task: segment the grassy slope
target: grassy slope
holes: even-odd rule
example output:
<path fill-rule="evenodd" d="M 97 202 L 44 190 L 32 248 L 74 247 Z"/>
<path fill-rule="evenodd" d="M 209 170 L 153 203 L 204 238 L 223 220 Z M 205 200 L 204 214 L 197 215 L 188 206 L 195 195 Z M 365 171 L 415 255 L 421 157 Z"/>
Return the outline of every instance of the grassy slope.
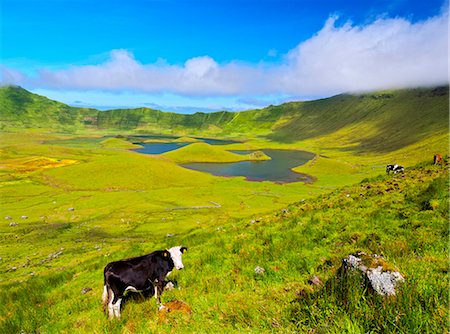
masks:
<path fill-rule="evenodd" d="M 441 207 L 447 200 L 440 181 L 431 181 L 448 172 L 435 167 L 410 171 L 394 185 L 382 175 L 371 188 L 349 188 L 311 202 L 307 198 L 385 172 L 381 168 L 388 162 L 397 162 L 409 167 L 419 161 L 431 161 L 434 151 L 448 154 L 448 92 L 427 89 L 389 92 L 350 96 L 344 95 L 312 102 L 294 103 L 247 112 L 182 115 L 143 110 L 136 129 L 125 111 L 118 112 L 101 124 L 118 124 L 109 132 L 152 130 L 158 134 L 167 125 L 172 133 L 253 137 L 249 142 L 227 146 L 236 149 L 273 147 L 305 149 L 321 155 L 297 170 L 315 175 L 318 181 L 311 185 L 295 184 L 249 183 L 240 178 L 220 178 L 180 168 L 164 157 L 152 157 L 121 150 L 122 142 L 106 140 L 114 150 L 102 147 L 103 138 L 74 138 L 69 142 L 58 142 L 66 135 L 44 134 L 42 130 L 22 130 L 24 126 L 40 126 L 89 133 L 83 124 L 84 114 L 75 108 L 75 121 L 59 123 L 58 108 L 65 108 L 34 96 L 37 101 L 22 102 L 22 107 L 6 104 L 4 94 L 0 99 L 6 129 L 21 128 L 0 134 L 0 152 L 3 165 L 0 169 L 1 215 L 11 215 L 19 225 L 13 228 L 6 219 L 0 226 L 2 240 L 0 268 L 4 307 L 0 313 L 1 331 L 71 332 L 75 328 L 82 332 L 144 332 L 148 327 L 157 332 L 179 331 L 187 325 L 180 319 L 173 319 L 168 326 L 156 324 L 154 301 L 127 304 L 122 322 L 106 322 L 100 310 L 101 270 L 106 262 L 182 242 L 191 248 L 184 263 L 193 270 L 174 274 L 183 290 L 168 293 L 165 300 L 184 299 L 194 308 L 194 316 L 187 328 L 191 332 L 243 331 L 262 332 L 319 329 L 341 332 L 353 326 L 353 331 L 371 329 L 369 322 L 381 314 L 367 312 L 380 309 L 388 313 L 401 307 L 371 300 L 357 308 L 363 315 L 334 307 L 338 302 L 320 303 L 328 298 L 308 298 L 312 304 L 301 304 L 294 293 L 304 291 L 306 277 L 317 272 L 324 278 L 330 277 L 341 255 L 359 249 L 382 252 L 411 278 L 409 301 L 411 312 L 402 307 L 399 331 L 409 332 L 416 326 L 442 327 L 446 307 L 443 288 L 446 247 L 448 212 Z M 260 218 L 265 213 L 280 209 L 304 197 L 306 205 L 290 207 L 290 215 L 275 214 Z M 268 274 L 262 278 L 253 276 L 254 264 L 268 268 Z M 221 208 L 190 210 L 192 206 L 209 206 L 211 201 L 221 204 Z M 235 220 L 254 214 L 261 223 L 251 224 L 249 219 Z M 426 206 L 421 198 L 433 195 L 432 204 Z M 84 287 L 95 288 L 84 296 L 80 291 Z M 183 157 L 190 161 L 198 153 L 192 152 Z M 173 239 L 166 239 L 166 233 L 177 234 Z"/>
<path fill-rule="evenodd" d="M 360 184 L 335 191 L 331 194 L 293 204 L 286 210 L 263 216 L 253 221 L 249 219 L 224 221 L 220 229 L 206 224 L 180 232 L 170 243 L 189 245 L 189 250 L 184 257 L 186 269 L 172 275 L 181 288 L 163 295 L 163 300 L 180 299 L 185 301 L 195 310 L 190 321 L 173 315 L 166 323 L 158 323 L 154 300 L 128 302 L 124 307 L 123 320 L 110 322 L 102 315 L 100 303 L 102 267 L 110 260 L 140 254 L 167 244 L 162 234 L 141 224 L 130 228 L 117 216 L 117 223 L 104 227 L 98 217 L 60 210 L 61 223 L 22 221 L 16 229 L 2 225 L 3 242 L 12 247 L 18 242 L 36 245 L 32 249 L 3 253 L 2 267 L 3 279 L 1 293 L 2 305 L 1 332 L 71 332 L 75 329 L 80 332 L 144 332 L 148 330 L 158 332 L 265 332 L 270 331 L 283 332 L 321 330 L 339 333 L 344 331 L 359 332 L 377 331 L 388 332 L 443 332 L 446 327 L 447 301 L 448 177 L 446 168 L 425 165 L 420 168 L 407 170 L 405 175 L 387 176 L 383 175 Z M 339 299 L 345 291 L 336 286 L 328 292 L 308 285 L 307 278 L 316 273 L 323 281 L 332 280 L 342 257 L 358 250 L 381 254 L 407 277 L 405 286 L 397 297 L 384 300 L 368 296 L 361 298 L 362 291 L 355 285 L 353 290 L 345 292 L 346 300 Z M 254 274 L 255 266 L 261 266 L 267 270 L 262 277 Z M 94 289 L 85 294 L 80 291 L 87 286 Z"/>

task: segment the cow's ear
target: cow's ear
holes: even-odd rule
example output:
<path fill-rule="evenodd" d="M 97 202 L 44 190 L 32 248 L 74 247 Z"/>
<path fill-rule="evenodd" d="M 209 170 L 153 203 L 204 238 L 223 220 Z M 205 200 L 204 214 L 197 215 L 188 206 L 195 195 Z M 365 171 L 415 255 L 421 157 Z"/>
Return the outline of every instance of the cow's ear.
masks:
<path fill-rule="evenodd" d="M 183 253 L 187 251 L 187 248 L 185 247 L 181 247 L 180 249 L 181 253 Z"/>
<path fill-rule="evenodd" d="M 163 253 L 163 257 L 167 258 L 171 255 L 170 254 L 169 252 L 165 250 Z"/>

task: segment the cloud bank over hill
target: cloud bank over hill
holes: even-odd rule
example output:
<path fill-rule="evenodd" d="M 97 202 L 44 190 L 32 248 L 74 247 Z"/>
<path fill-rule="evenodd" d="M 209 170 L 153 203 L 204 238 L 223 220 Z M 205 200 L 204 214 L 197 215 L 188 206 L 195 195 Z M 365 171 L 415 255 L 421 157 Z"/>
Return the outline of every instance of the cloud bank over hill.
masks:
<path fill-rule="evenodd" d="M 413 23 L 403 18 L 381 18 L 360 27 L 348 22 L 338 26 L 338 17 L 330 17 L 321 30 L 309 39 L 300 43 L 283 57 L 281 62 L 273 63 L 261 62 L 257 64 L 246 63 L 236 60 L 220 64 L 208 55 L 190 58 L 183 64 L 170 64 L 163 60 L 148 64 L 140 63 L 130 51 L 122 49 L 112 50 L 107 61 L 97 65 L 71 66 L 58 70 L 41 68 L 33 75 L 23 73 L 13 68 L 2 67 L 2 81 L 37 89 L 71 90 L 132 91 L 154 94 L 173 94 L 182 96 L 203 97 L 225 96 L 246 97 L 274 94 L 297 96 L 327 96 L 341 92 L 448 84 L 448 12 L 425 21 Z"/>

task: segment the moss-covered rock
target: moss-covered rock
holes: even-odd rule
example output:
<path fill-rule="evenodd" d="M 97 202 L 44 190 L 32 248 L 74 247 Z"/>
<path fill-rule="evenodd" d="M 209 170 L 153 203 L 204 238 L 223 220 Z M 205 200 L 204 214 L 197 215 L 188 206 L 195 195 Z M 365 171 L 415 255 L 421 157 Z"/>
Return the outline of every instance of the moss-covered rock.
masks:
<path fill-rule="evenodd" d="M 363 252 L 360 252 L 356 254 L 347 256 L 342 262 L 343 270 L 340 272 L 345 275 L 349 270 L 359 272 L 371 289 L 380 295 L 387 296 L 395 295 L 399 285 L 404 282 L 404 277 L 393 266 L 388 264 L 381 255 L 376 254 L 372 255 L 369 255 Z"/>

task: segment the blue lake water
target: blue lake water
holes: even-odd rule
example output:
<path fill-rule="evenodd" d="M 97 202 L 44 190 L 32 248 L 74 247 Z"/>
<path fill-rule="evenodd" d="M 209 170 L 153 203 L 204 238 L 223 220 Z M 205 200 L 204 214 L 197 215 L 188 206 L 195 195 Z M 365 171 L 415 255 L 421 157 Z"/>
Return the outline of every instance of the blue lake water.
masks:
<path fill-rule="evenodd" d="M 142 148 L 134 149 L 133 150 L 133 151 L 146 154 L 160 154 L 174 150 L 190 144 L 190 143 L 179 142 L 181 143 L 145 143 L 139 144 L 143 146 Z"/>
<path fill-rule="evenodd" d="M 297 173 L 290 169 L 304 164 L 315 156 L 313 153 L 295 150 L 262 149 L 264 153 L 272 158 L 271 160 L 261 161 L 245 161 L 229 163 L 189 163 L 180 165 L 186 168 L 206 172 L 218 176 L 243 176 L 250 181 L 271 181 L 277 183 L 304 182 L 312 182 L 312 178 L 305 174 Z M 230 151 L 234 153 L 245 154 L 251 153 L 253 151 Z"/>

